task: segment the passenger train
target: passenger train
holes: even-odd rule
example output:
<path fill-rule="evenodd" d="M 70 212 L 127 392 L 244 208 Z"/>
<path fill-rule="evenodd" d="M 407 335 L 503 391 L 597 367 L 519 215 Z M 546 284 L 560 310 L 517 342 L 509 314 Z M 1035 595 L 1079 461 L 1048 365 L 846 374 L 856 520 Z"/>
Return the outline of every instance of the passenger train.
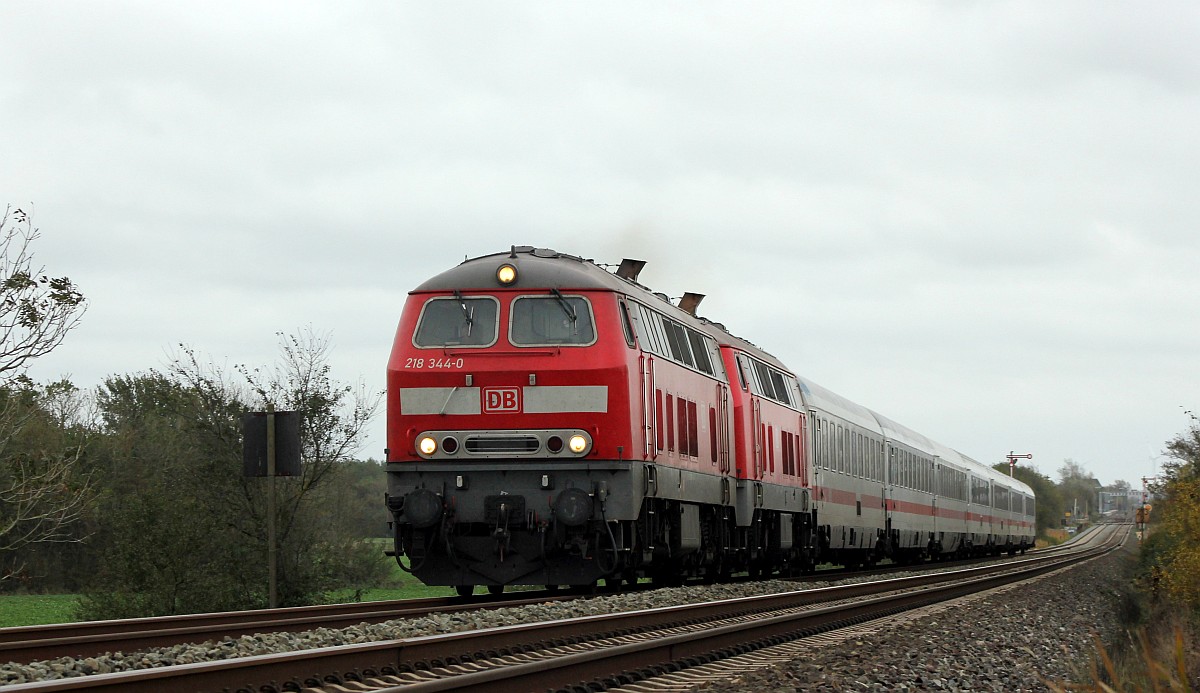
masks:
<path fill-rule="evenodd" d="M 410 293 L 399 321 L 387 370 L 387 506 L 393 521 L 396 561 L 421 581 L 469 593 L 479 584 L 499 593 L 505 586 L 617 584 L 645 577 L 670 585 L 688 578 L 719 580 L 741 572 L 759 576 L 804 572 L 823 562 L 859 567 L 886 558 L 905 563 L 954 555 L 1023 551 L 1034 544 L 1035 497 L 1028 486 L 798 375 L 780 360 L 695 311 L 702 296 L 688 293 L 676 302 L 637 283 L 644 261 L 625 260 L 616 268 L 546 249 L 515 245 L 510 251 L 471 259 L 423 283 Z"/>

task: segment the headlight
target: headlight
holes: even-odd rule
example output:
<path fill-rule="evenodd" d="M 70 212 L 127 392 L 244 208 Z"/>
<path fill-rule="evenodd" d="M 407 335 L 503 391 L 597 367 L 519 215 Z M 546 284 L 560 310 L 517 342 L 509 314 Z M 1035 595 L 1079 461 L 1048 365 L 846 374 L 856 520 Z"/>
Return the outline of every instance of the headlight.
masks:
<path fill-rule="evenodd" d="M 504 264 L 496 271 L 496 278 L 501 285 L 508 286 L 515 282 L 517 276 L 517 272 L 515 266 L 508 264 Z"/>
<path fill-rule="evenodd" d="M 424 455 L 431 455 L 435 453 L 437 449 L 437 442 L 433 437 L 427 436 L 423 436 L 418 440 L 418 444 L 417 446 L 420 453 Z"/>
<path fill-rule="evenodd" d="M 417 489 L 405 496 L 403 507 L 405 518 L 415 527 L 421 529 L 431 527 L 441 519 L 443 512 L 442 499 L 428 489 Z"/>
<path fill-rule="evenodd" d="M 583 454 L 588 448 L 588 441 L 583 435 L 576 434 L 571 437 L 568 444 L 569 449 L 576 454 Z"/>

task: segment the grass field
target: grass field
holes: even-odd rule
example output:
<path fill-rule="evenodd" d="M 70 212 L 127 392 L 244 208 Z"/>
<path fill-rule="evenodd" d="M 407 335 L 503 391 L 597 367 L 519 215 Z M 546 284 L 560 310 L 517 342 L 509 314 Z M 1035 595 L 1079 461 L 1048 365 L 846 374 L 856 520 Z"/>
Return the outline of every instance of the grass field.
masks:
<path fill-rule="evenodd" d="M 71 622 L 77 620 L 75 613 L 78 595 L 69 594 L 25 595 L 0 595 L 0 628 L 21 626 Z M 454 587 L 429 587 L 403 572 L 392 561 L 391 574 L 385 586 L 364 590 L 358 595 L 352 590 L 336 591 L 326 595 L 329 602 L 374 601 L 455 596 Z M 389 540 L 377 540 L 381 547 L 391 544 Z M 485 592 L 484 588 L 476 588 L 477 593 Z"/>
<path fill-rule="evenodd" d="M 71 622 L 77 620 L 74 613 L 78 596 L 73 594 L 55 594 L 51 595 L 0 595 L 0 628 L 20 626 Z M 360 601 L 373 601 L 454 596 L 456 591 L 450 587 L 429 587 L 412 580 L 400 587 L 364 590 L 360 597 Z M 354 591 L 347 590 L 330 594 L 329 599 L 333 602 L 355 601 Z M 483 588 L 477 588 L 481 593 Z"/>
<path fill-rule="evenodd" d="M 77 600 L 77 596 L 72 594 L 61 594 L 57 595 L 0 595 L 0 627 L 7 627 L 69 622 L 75 620 L 74 615 Z"/>

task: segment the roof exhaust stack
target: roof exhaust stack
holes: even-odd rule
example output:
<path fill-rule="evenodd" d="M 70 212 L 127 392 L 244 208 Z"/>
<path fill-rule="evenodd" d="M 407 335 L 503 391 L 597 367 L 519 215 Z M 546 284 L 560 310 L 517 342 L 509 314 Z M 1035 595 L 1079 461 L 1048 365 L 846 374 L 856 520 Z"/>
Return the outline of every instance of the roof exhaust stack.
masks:
<path fill-rule="evenodd" d="M 696 315 L 696 309 L 706 295 L 689 292 L 685 292 L 681 298 L 678 307 L 695 317 Z"/>
<path fill-rule="evenodd" d="M 617 276 L 631 281 L 636 282 L 638 276 L 645 265 L 646 261 L 624 258 L 616 272 Z"/>

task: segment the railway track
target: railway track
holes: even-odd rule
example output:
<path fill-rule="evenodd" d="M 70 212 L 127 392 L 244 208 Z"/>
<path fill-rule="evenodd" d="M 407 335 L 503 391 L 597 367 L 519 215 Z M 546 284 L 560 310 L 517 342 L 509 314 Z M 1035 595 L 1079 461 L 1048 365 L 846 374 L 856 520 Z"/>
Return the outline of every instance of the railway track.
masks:
<path fill-rule="evenodd" d="M 481 609 L 517 606 L 578 598 L 591 593 L 578 591 L 531 590 L 495 595 L 414 599 L 185 615 L 6 628 L 0 628 L 0 662 L 24 663 L 61 657 L 89 657 L 113 651 L 140 651 L 179 644 L 267 632 L 299 632 L 320 628 L 340 628 L 363 623 L 382 623 L 390 620 Z M 900 571 L 915 571 L 981 563 L 992 559 L 976 558 L 953 562 L 882 566 L 873 569 L 853 571 L 834 568 L 788 580 L 803 582 L 838 579 L 847 576 L 881 576 Z M 652 584 L 631 589 L 653 589 Z"/>
<path fill-rule="evenodd" d="M 486 689 L 490 691 L 567 689 L 580 682 L 601 682 L 608 687 L 626 685 L 659 672 L 708 664 L 725 657 L 853 623 L 876 618 L 1049 572 L 1114 549 L 1122 533 L 1113 531 L 1107 541 L 1077 542 L 1077 549 L 993 565 L 858 584 L 682 606 L 339 647 L 10 686 L 9 691 L 119 690 L 124 691 L 275 691 L 321 689 L 332 690 L 391 690 L 421 691 Z"/>
<path fill-rule="evenodd" d="M 506 607 L 577 598 L 577 594 L 566 592 L 528 591 L 497 596 L 428 598 L 200 614 L 22 627 L 0 629 L 0 662 L 28 662 L 64 656 L 90 656 L 113 650 L 134 651 L 218 638 L 265 632 L 297 632 L 321 628 L 340 628 L 364 622 L 382 622 L 395 619 L 419 617 L 433 613 L 450 613 L 480 609 Z"/>

